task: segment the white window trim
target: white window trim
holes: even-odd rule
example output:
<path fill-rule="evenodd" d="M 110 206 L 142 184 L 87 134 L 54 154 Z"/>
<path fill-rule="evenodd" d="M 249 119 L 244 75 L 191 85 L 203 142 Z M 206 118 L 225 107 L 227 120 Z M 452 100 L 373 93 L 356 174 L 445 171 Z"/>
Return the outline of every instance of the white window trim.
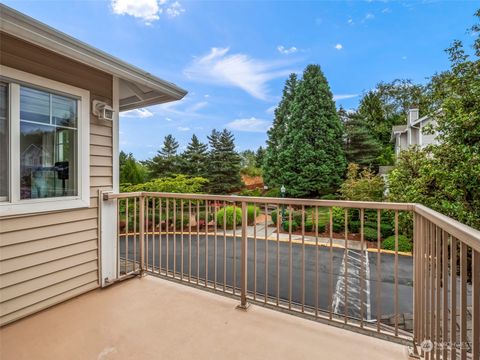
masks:
<path fill-rule="evenodd" d="M 90 95 L 89 91 L 5 66 L 0 65 L 0 74 L 4 77 L 13 82 L 10 86 L 9 99 L 9 129 L 10 133 L 9 154 L 10 186 L 9 201 L 0 203 L 0 217 L 15 215 L 36 213 L 88 207 L 90 206 L 89 136 L 90 124 Z M 73 95 L 79 99 L 77 133 L 78 139 L 77 143 L 78 165 L 77 177 L 78 185 L 78 196 L 19 200 L 20 188 L 19 182 L 20 170 L 20 132 L 19 85 L 15 81 L 24 84 L 28 84 L 49 90 Z"/>

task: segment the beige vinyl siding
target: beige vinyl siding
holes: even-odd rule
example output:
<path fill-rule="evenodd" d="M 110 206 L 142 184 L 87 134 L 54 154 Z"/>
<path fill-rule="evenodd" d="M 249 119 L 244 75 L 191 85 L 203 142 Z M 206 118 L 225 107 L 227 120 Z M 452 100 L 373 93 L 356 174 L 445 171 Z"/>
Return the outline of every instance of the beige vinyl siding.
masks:
<path fill-rule="evenodd" d="M 91 115 L 90 128 L 90 208 L 17 216 L 0 219 L 0 325 L 6 324 L 93 289 L 99 287 L 98 260 L 98 189 L 112 190 L 113 179 L 112 122 L 101 121 Z M 112 90 L 112 79 L 110 75 L 58 55 L 0 32 L 0 64 L 88 90 L 91 100 L 100 100 L 111 104 Z"/>

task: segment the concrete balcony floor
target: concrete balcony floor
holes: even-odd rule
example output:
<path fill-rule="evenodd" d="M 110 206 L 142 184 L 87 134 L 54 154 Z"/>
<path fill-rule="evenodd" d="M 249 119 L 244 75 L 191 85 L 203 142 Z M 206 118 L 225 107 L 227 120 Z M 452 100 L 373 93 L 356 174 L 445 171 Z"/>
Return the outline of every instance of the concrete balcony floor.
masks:
<path fill-rule="evenodd" d="M 233 299 L 154 277 L 147 276 L 140 279 L 131 279 L 104 289 L 99 289 L 73 299 L 0 329 L 0 356 L 1 360 L 42 359 L 245 359 L 330 359 L 385 360 L 408 359 L 407 352 L 404 346 L 253 305 L 246 312 L 235 309 L 238 300 Z"/>

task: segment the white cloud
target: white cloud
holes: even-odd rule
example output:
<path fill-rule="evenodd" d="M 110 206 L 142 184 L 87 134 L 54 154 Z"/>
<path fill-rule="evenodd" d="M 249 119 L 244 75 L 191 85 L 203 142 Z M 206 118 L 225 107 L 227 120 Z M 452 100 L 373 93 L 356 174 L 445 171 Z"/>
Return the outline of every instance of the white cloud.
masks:
<path fill-rule="evenodd" d="M 185 10 L 182 6 L 178 1 L 176 1 L 166 8 L 166 12 L 169 17 L 176 17 L 182 14 Z"/>
<path fill-rule="evenodd" d="M 407 56 L 402 56 L 401 58 L 402 60 L 406 60 L 407 58 Z"/>
<path fill-rule="evenodd" d="M 186 112 L 195 112 L 209 105 L 207 101 L 201 101 L 192 105 L 185 109 Z"/>
<path fill-rule="evenodd" d="M 154 114 L 150 111 L 147 109 L 142 108 L 140 109 L 136 109 L 127 111 L 120 113 L 120 117 L 127 118 L 148 118 L 153 116 Z"/>
<path fill-rule="evenodd" d="M 189 78 L 200 82 L 241 88 L 252 96 L 259 99 L 266 100 L 268 91 L 267 84 L 272 79 L 286 76 L 293 71 L 286 68 L 287 63 L 285 61 L 279 62 L 267 62 L 255 59 L 245 54 L 228 54 L 230 48 L 219 48 L 213 47 L 209 53 L 201 57 L 196 57 L 184 70 L 184 74 Z"/>
<path fill-rule="evenodd" d="M 164 12 L 170 17 L 175 17 L 186 11 L 178 1 L 171 3 L 166 0 L 111 0 L 111 6 L 114 13 L 120 15 L 128 15 L 143 20 L 147 25 L 155 21 L 159 20 L 161 14 Z"/>
<path fill-rule="evenodd" d="M 188 131 L 191 129 L 188 127 L 184 127 L 181 126 L 177 127 L 177 130 L 180 131 Z"/>
<path fill-rule="evenodd" d="M 358 96 L 358 94 L 337 94 L 333 95 L 333 100 L 337 101 L 338 100 L 342 100 L 347 99 L 354 98 Z"/>
<path fill-rule="evenodd" d="M 390 8 L 386 7 L 388 8 L 385 8 L 380 12 L 385 13 L 391 13 L 392 12 Z"/>
<path fill-rule="evenodd" d="M 172 120 L 171 118 L 167 117 L 164 119 L 169 122 L 173 121 Z"/>
<path fill-rule="evenodd" d="M 281 54 L 288 55 L 296 52 L 299 50 L 294 46 L 293 46 L 289 48 L 285 48 L 283 45 L 279 45 L 278 47 L 277 45 L 277 49 Z"/>
<path fill-rule="evenodd" d="M 343 48 L 343 45 L 339 43 L 335 45 L 335 49 L 340 50 L 344 49 Z"/>
<path fill-rule="evenodd" d="M 372 20 L 376 17 L 375 16 L 373 13 L 367 13 L 362 20 L 363 23 L 367 21 Z"/>
<path fill-rule="evenodd" d="M 350 25 L 354 25 L 354 22 L 352 18 L 349 18 L 347 21 L 348 24 Z"/>
<path fill-rule="evenodd" d="M 265 132 L 271 127 L 271 122 L 253 117 L 250 118 L 238 119 L 232 121 L 227 124 L 227 127 L 233 130 L 247 132 Z"/>

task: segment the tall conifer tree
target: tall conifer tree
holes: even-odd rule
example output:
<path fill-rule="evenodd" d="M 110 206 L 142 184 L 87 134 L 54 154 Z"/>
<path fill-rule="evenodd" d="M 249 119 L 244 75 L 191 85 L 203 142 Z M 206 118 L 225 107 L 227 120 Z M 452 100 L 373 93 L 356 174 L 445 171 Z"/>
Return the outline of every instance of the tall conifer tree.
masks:
<path fill-rule="evenodd" d="M 170 134 L 164 138 L 164 142 L 161 150 L 159 150 L 156 156 L 151 159 L 146 161 L 146 164 L 149 170 L 151 177 L 165 177 L 172 176 L 180 172 L 179 163 L 179 157 L 177 154 L 177 152 L 179 145 L 175 138 Z"/>
<path fill-rule="evenodd" d="M 343 126 L 337 113 L 330 88 L 326 78 L 318 65 L 308 65 L 304 71 L 302 80 L 297 85 L 291 107 L 291 116 L 288 120 L 285 135 L 279 147 L 278 162 L 280 169 L 278 175 L 279 185 L 285 185 L 288 196 L 298 197 L 307 196 L 316 196 L 335 192 L 341 184 L 345 172 L 346 162 L 343 144 Z"/>
<path fill-rule="evenodd" d="M 186 149 L 181 156 L 182 160 L 182 164 L 181 166 L 183 174 L 194 176 L 205 177 L 207 176 L 208 158 L 208 145 L 200 142 L 197 136 L 193 133 L 191 140 Z"/>
<path fill-rule="evenodd" d="M 288 122 L 291 117 L 292 108 L 292 103 L 294 99 L 296 87 L 298 82 L 296 74 L 292 73 L 287 80 L 284 87 L 282 98 L 274 113 L 275 115 L 272 127 L 268 131 L 268 135 L 267 146 L 262 164 L 261 165 L 265 184 L 271 187 L 280 186 L 279 177 L 280 165 L 278 161 L 278 156 L 281 149 L 286 132 Z"/>
<path fill-rule="evenodd" d="M 209 137 L 208 137 L 210 146 L 209 161 L 209 168 L 208 177 L 209 183 L 208 187 L 211 193 L 223 194 L 227 194 L 240 188 L 242 184 L 240 176 L 241 158 L 235 150 L 234 137 L 232 133 L 226 129 L 221 132 L 214 129 Z"/>

